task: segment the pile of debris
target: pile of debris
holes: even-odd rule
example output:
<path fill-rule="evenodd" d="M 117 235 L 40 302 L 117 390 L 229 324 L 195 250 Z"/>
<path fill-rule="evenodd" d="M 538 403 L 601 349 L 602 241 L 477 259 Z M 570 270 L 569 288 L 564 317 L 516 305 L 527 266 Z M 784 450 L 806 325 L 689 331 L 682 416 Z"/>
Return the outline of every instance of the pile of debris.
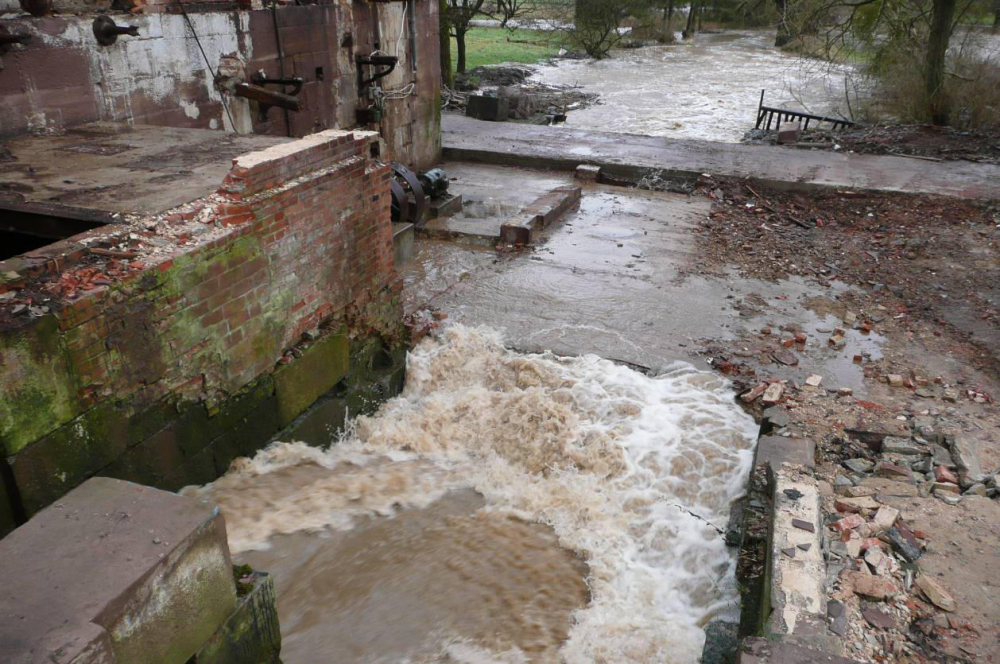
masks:
<path fill-rule="evenodd" d="M 875 125 L 838 130 L 812 129 L 801 134 L 795 146 L 802 148 L 820 149 L 862 154 L 892 155 L 936 161 L 963 160 L 982 163 L 1000 164 L 1000 131 L 973 131 L 927 125 Z M 746 132 L 742 142 L 754 144 L 780 144 L 777 131 L 755 129 Z"/>
<path fill-rule="evenodd" d="M 536 72 L 531 67 L 501 66 L 481 66 L 455 76 L 454 90 L 460 92 L 473 92 L 477 90 L 505 86 L 515 86 L 523 83 Z"/>
<path fill-rule="evenodd" d="M 471 92 L 508 99 L 509 119 L 525 121 L 538 124 L 552 124 L 564 121 L 568 112 L 585 108 L 599 103 L 599 95 L 585 92 L 580 87 L 551 85 L 527 81 L 534 71 L 528 68 L 499 66 L 495 67 L 479 67 L 469 72 L 464 78 L 456 79 L 455 89 L 443 88 L 442 93 L 443 106 L 450 110 L 464 112 Z"/>
<path fill-rule="evenodd" d="M 838 282 L 858 289 L 853 297 L 862 306 L 895 327 L 910 327 L 918 321 L 936 326 L 935 337 L 953 330 L 952 320 L 971 320 L 985 331 L 1000 330 L 1000 286 L 1000 262 L 1000 207 L 969 201 L 939 197 L 834 190 L 806 193 L 769 191 L 735 179 L 703 178 L 697 188 L 715 201 L 713 211 L 697 231 L 701 236 L 701 259 L 695 268 L 701 274 L 717 274 L 728 262 L 735 262 L 745 276 L 771 281 L 796 276 L 814 280 L 827 288 Z M 974 365 L 987 361 L 1000 374 L 1000 366 L 993 348 L 982 346 Z"/>

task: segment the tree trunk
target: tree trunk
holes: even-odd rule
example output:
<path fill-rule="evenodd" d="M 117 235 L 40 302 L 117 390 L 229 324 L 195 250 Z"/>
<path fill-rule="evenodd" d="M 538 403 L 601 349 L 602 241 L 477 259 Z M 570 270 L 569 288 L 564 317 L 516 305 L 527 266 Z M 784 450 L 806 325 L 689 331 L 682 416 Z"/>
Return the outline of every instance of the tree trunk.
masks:
<path fill-rule="evenodd" d="M 666 16 L 668 30 L 672 24 L 672 16 L 674 12 L 674 0 L 668 0 L 667 11 L 667 18 Z"/>
<path fill-rule="evenodd" d="M 450 88 L 454 86 L 454 79 L 452 69 L 450 29 L 448 18 L 448 4 L 447 0 L 440 0 L 440 62 L 442 81 L 444 85 Z"/>
<path fill-rule="evenodd" d="M 692 37 L 696 26 L 696 21 L 699 7 L 695 0 L 692 0 L 691 4 L 689 8 L 686 26 L 682 34 L 683 39 L 688 39 Z"/>
<path fill-rule="evenodd" d="M 926 61 L 925 86 L 931 120 L 936 125 L 947 125 L 949 120 L 949 102 L 944 86 L 945 58 L 950 39 L 957 0 L 933 0 L 931 27 L 927 46 Z"/>
<path fill-rule="evenodd" d="M 994 20 L 992 28 L 993 33 L 1000 33 L 1000 0 L 994 0 Z"/>
<path fill-rule="evenodd" d="M 461 74 L 466 72 L 467 59 L 466 58 L 466 36 L 467 28 L 456 26 L 455 32 L 457 48 L 457 72 Z"/>
<path fill-rule="evenodd" d="M 705 0 L 702 0 L 698 7 L 697 20 L 696 28 L 696 32 L 702 32 L 702 20 L 704 12 Z"/>
<path fill-rule="evenodd" d="M 787 21 L 786 8 L 786 0 L 775 0 L 775 4 L 778 10 L 779 20 L 774 46 L 779 48 L 784 46 L 793 40 L 790 27 Z"/>

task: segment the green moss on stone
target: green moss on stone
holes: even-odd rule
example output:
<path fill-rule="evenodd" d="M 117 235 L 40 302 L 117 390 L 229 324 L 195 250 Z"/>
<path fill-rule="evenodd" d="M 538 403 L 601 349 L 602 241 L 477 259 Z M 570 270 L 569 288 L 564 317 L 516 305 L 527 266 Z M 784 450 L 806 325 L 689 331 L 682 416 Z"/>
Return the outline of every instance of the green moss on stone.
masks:
<path fill-rule="evenodd" d="M 349 343 L 345 336 L 337 334 L 324 337 L 305 350 L 303 356 L 289 364 L 281 367 L 274 373 L 274 381 L 278 400 L 280 425 L 284 427 L 288 425 L 301 413 L 314 403 L 318 398 L 331 389 L 347 374 L 350 366 Z"/>
<path fill-rule="evenodd" d="M 82 409 L 77 397 L 77 385 L 60 338 L 57 322 L 53 316 L 45 316 L 33 324 L 0 336 L 0 385 L 4 391 L 0 402 L 0 440 L 7 455 L 14 455 L 26 446 L 79 415 Z"/>

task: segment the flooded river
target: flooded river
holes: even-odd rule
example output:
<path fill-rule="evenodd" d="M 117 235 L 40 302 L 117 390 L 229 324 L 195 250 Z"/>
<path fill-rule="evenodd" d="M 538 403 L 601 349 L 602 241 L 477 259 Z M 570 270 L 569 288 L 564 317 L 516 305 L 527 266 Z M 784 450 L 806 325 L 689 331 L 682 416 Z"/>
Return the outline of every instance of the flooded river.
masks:
<path fill-rule="evenodd" d="M 742 494 L 757 427 L 735 404 L 726 381 L 682 364 L 655 378 L 593 356 L 570 358 L 508 351 L 496 331 L 453 325 L 436 340 L 426 339 L 409 355 L 406 391 L 371 417 L 361 417 L 339 443 L 323 450 L 293 443 L 271 446 L 207 487 L 186 490 L 217 502 L 224 512 L 234 557 L 275 574 L 285 662 L 697 662 L 704 639 L 702 628 L 711 618 L 738 615 L 733 556 L 713 526 L 724 528 L 732 500 Z"/>
<path fill-rule="evenodd" d="M 754 123 L 761 90 L 766 90 L 765 104 L 826 115 L 840 115 L 844 102 L 844 69 L 782 53 L 773 47 L 774 31 L 748 30 L 698 35 L 692 40 L 669 45 L 614 51 L 611 58 L 600 61 L 561 61 L 554 65 L 541 67 L 533 79 L 547 84 L 578 85 L 587 91 L 600 94 L 602 104 L 569 113 L 568 124 L 574 127 L 672 137 L 737 142 Z"/>

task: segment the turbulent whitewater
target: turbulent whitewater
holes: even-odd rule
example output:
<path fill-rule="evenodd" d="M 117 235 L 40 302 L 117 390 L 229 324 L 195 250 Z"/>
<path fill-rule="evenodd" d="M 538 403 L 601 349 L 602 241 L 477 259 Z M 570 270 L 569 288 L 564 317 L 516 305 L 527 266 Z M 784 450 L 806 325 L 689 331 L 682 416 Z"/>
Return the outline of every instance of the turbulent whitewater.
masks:
<path fill-rule="evenodd" d="M 690 513 L 724 529 L 731 504 L 744 490 L 756 432 L 754 421 L 736 406 L 726 381 L 684 365 L 654 378 L 594 356 L 568 358 L 510 351 L 493 330 L 452 326 L 435 339 L 425 339 L 409 354 L 407 388 L 372 417 L 361 417 L 327 450 L 283 442 L 237 462 L 228 474 L 209 486 L 187 489 L 222 506 L 233 552 L 254 562 L 269 561 L 286 570 L 276 578 L 287 662 L 324 656 L 315 649 L 335 647 L 336 606 L 317 612 L 308 603 L 356 603 L 341 616 L 377 616 L 344 636 L 356 649 L 369 642 L 385 649 L 326 661 L 436 661 L 697 662 L 707 620 L 738 610 L 733 557 L 716 530 Z M 415 625 L 425 632 L 408 651 L 399 633 L 416 618 L 395 606 L 426 593 L 427 611 Z M 365 572 L 367 564 L 377 567 L 364 591 L 325 593 L 319 588 Z M 377 599 L 394 595 L 385 576 L 418 563 L 424 574 L 407 572 L 406 589 L 380 607 Z M 375 630 L 367 641 L 356 632 Z"/>

